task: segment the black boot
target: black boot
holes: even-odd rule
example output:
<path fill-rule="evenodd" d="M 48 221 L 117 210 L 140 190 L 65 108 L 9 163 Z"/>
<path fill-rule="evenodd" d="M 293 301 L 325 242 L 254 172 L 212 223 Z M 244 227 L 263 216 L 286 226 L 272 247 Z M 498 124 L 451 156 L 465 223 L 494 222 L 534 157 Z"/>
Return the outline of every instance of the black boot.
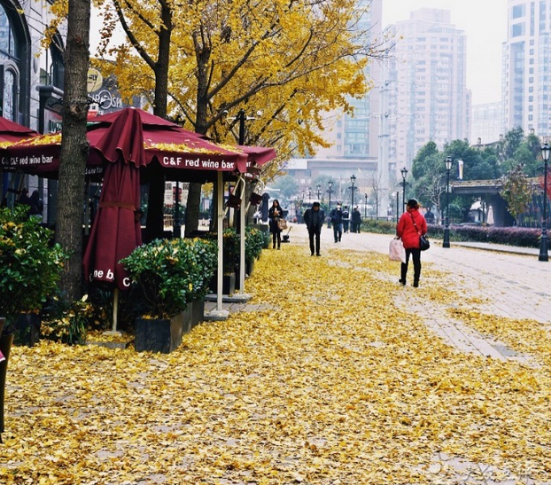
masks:
<path fill-rule="evenodd" d="M 401 263 L 401 275 L 399 281 L 399 283 L 403 285 L 403 286 L 406 285 L 406 280 L 407 270 L 408 268 L 406 264 L 405 263 Z"/>

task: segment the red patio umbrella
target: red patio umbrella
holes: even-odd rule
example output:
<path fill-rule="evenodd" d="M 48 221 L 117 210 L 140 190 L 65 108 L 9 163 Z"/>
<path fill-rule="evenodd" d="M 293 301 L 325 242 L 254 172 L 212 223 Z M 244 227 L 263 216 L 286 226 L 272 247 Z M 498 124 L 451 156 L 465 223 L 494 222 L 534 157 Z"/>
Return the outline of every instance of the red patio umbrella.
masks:
<path fill-rule="evenodd" d="M 140 208 L 140 167 L 145 165 L 146 161 L 143 146 L 143 135 L 142 126 L 136 112 L 130 111 L 119 117 L 96 143 L 94 149 L 101 153 L 106 161 L 98 212 L 93 222 L 90 236 L 83 259 L 83 265 L 85 280 L 90 282 L 97 281 L 113 283 L 120 289 L 127 289 L 130 285 L 127 273 L 119 261 L 129 255 L 137 246 L 141 245 L 141 228 L 139 219 L 136 215 Z"/>
<path fill-rule="evenodd" d="M 36 131 L 24 126 L 2 117 L 0 117 L 0 147 L 3 148 L 6 146 L 13 144 L 13 143 L 32 136 L 39 135 Z"/>
<path fill-rule="evenodd" d="M 0 117 L 0 169 L 2 169 L 4 165 L 4 160 L 7 154 L 5 150 L 8 147 L 21 140 L 38 135 L 36 131 L 24 126 L 2 117 Z M 1 178 L 0 180 L 0 189 L 1 187 Z"/>
<path fill-rule="evenodd" d="M 95 118 L 87 133 L 90 147 L 87 169 L 91 174 L 102 169 L 105 148 L 98 145 L 115 122 L 121 118 L 126 124 L 130 113 L 134 113 L 143 133 L 144 165 L 150 165 L 155 159 L 171 179 L 188 178 L 194 175 L 204 177 L 209 171 L 213 174 L 219 171 L 228 172 L 246 172 L 247 155 L 240 151 L 227 149 L 210 142 L 200 135 L 181 128 L 175 124 L 139 109 L 127 108 L 119 111 Z M 57 177 L 61 147 L 61 133 L 54 133 L 25 140 L 7 147 L 7 156 L 2 157 L 2 166 L 7 169 L 16 170 L 51 178 Z M 112 131 L 110 136 L 114 136 L 112 142 L 116 144 L 120 136 L 125 136 L 125 132 L 128 128 L 122 122 L 117 124 L 119 132 Z M 182 170 L 189 172 L 184 174 Z"/>

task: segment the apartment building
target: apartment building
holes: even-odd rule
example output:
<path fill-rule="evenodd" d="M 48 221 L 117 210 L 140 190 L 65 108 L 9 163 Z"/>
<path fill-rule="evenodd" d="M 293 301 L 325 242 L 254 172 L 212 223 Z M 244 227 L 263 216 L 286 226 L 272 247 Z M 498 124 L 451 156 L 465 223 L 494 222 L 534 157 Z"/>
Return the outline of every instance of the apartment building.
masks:
<path fill-rule="evenodd" d="M 503 99 L 505 124 L 507 131 L 520 126 L 526 134 L 532 132 L 541 137 L 549 137 L 551 132 L 551 44 L 550 40 L 551 20 L 551 0 L 508 0 L 508 28 L 507 39 L 503 46 Z"/>
<path fill-rule="evenodd" d="M 500 136 L 505 134 L 504 113 L 503 102 L 484 103 L 472 106 L 471 135 L 469 139 L 471 144 L 486 144 L 495 142 L 499 140 Z"/>
<path fill-rule="evenodd" d="M 409 20 L 402 21 L 391 27 L 396 43 L 388 66 L 390 87 L 389 104 L 390 158 L 394 160 L 395 171 L 399 171 L 403 167 L 410 169 L 412 161 L 419 149 L 429 141 L 433 141 L 441 148 L 448 142 L 469 137 L 470 131 L 471 96 L 466 87 L 466 37 L 463 31 L 456 28 L 450 21 L 450 11 L 438 9 L 424 8 L 411 12 Z"/>

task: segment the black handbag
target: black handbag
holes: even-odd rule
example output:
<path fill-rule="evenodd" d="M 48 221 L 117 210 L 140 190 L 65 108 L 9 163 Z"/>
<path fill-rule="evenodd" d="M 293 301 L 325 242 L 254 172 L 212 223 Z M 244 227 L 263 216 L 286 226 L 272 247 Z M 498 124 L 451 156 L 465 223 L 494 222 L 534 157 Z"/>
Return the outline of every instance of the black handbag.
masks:
<path fill-rule="evenodd" d="M 419 235 L 419 242 L 421 252 L 422 251 L 424 251 L 430 248 L 430 243 L 426 236 L 427 235 Z M 412 213 L 410 213 L 413 223 L 413 224 L 415 228 L 418 233 L 419 234 L 419 231 L 413 216 L 412 217 Z"/>

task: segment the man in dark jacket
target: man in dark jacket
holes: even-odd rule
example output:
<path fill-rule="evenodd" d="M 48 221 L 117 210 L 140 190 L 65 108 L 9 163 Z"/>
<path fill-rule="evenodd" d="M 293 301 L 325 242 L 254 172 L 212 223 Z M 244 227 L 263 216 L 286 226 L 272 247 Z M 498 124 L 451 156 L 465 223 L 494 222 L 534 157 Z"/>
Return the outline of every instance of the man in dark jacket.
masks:
<path fill-rule="evenodd" d="M 352 232 L 355 233 L 360 233 L 360 228 L 362 220 L 361 218 L 361 214 L 357 207 L 355 207 L 352 213 Z"/>
<path fill-rule="evenodd" d="M 333 227 L 334 237 L 335 243 L 340 242 L 342 237 L 343 229 L 343 214 L 341 204 L 337 204 L 336 208 L 331 211 L 330 216 Z"/>
<path fill-rule="evenodd" d="M 320 202 L 314 202 L 311 208 L 306 210 L 303 216 L 309 235 L 309 242 L 312 257 L 315 253 L 316 249 L 316 256 L 320 256 L 320 235 L 325 219 L 324 211 L 320 209 Z"/>

